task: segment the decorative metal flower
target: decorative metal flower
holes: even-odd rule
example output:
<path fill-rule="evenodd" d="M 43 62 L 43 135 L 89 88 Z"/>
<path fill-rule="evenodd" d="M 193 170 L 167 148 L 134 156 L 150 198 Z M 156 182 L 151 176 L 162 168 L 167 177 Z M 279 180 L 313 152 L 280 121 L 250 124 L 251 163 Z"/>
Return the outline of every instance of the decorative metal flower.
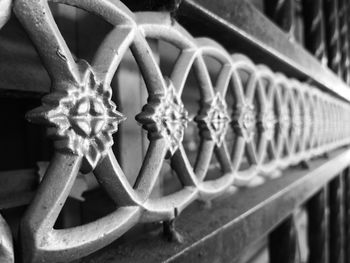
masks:
<path fill-rule="evenodd" d="M 310 128 L 313 124 L 313 120 L 311 116 L 309 115 L 311 114 L 305 114 L 304 117 L 304 122 L 303 120 L 304 126 L 304 127 L 306 130 L 310 129 Z M 335 122 L 334 119 L 333 121 Z"/>
<path fill-rule="evenodd" d="M 188 114 L 182 102 L 173 85 L 169 79 L 165 79 L 167 83 L 167 88 L 164 94 L 155 95 L 150 98 L 149 103 L 145 105 L 141 113 L 136 116 L 137 121 L 139 121 L 148 132 L 149 139 L 159 138 L 161 137 L 166 139 L 169 149 L 171 155 L 173 155 L 182 141 L 184 136 L 184 130 L 187 126 L 188 121 Z"/>
<path fill-rule="evenodd" d="M 280 110 L 280 112 L 278 124 L 279 129 L 281 133 L 288 135 L 291 125 L 291 119 L 289 111 L 290 110 L 286 107 L 282 107 Z"/>
<path fill-rule="evenodd" d="M 226 102 L 222 99 L 220 94 L 217 93 L 211 103 L 204 107 L 203 113 L 196 117 L 196 120 L 199 124 L 199 126 L 202 130 L 204 136 L 209 138 L 213 140 L 219 147 L 223 143 L 228 128 L 228 124 L 229 124 L 231 120 L 227 112 L 227 107 Z"/>
<path fill-rule="evenodd" d="M 54 138 L 55 142 L 55 146 L 57 150 L 79 155 L 83 156 L 82 172 L 88 172 L 95 168 L 98 163 L 108 150 L 113 144 L 112 134 L 117 131 L 119 123 L 126 119 L 120 112 L 116 111 L 116 106 L 111 100 L 111 88 L 96 81 L 94 74 L 90 66 L 82 60 L 79 65 L 82 70 L 82 82 L 78 84 L 73 84 L 69 83 L 65 89 L 57 89 L 50 94 L 44 97 L 42 106 L 29 112 L 26 117 L 30 121 L 45 124 L 51 126 L 48 130 L 50 136 Z"/>
<path fill-rule="evenodd" d="M 237 108 L 233 118 L 234 122 L 233 124 L 235 129 L 238 134 L 242 136 L 247 140 L 252 140 L 255 132 L 256 124 L 257 120 L 256 112 L 253 105 L 247 104 L 245 104 L 238 107 Z"/>
<path fill-rule="evenodd" d="M 265 135 L 268 139 L 272 139 L 274 135 L 275 127 L 275 126 L 277 122 L 274 112 L 272 108 L 269 108 L 262 113 L 259 123 L 260 121 L 260 126 Z"/>
<path fill-rule="evenodd" d="M 303 117 L 299 109 L 297 107 L 293 115 L 292 126 L 294 131 L 296 135 L 300 135 L 302 132 L 303 124 L 303 120 L 302 122 Z"/>

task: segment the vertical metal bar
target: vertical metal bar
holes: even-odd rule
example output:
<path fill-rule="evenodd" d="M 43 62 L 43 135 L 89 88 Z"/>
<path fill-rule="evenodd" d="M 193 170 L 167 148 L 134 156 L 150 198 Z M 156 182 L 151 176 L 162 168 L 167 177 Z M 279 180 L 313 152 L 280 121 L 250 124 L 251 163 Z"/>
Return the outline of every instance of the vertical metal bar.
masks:
<path fill-rule="evenodd" d="M 322 64 L 327 65 L 327 59 L 325 39 L 324 17 L 323 12 L 323 0 L 303 0 L 303 12 L 305 28 L 305 44 L 306 48 L 320 60 Z"/>
<path fill-rule="evenodd" d="M 309 258 L 308 263 L 323 263 L 328 262 L 327 259 L 327 236 L 326 205 L 326 191 L 327 190 L 323 189 L 312 197 L 307 203 L 308 221 L 308 236 Z"/>
<path fill-rule="evenodd" d="M 348 167 L 344 172 L 343 174 L 344 188 L 344 233 L 344 244 L 345 258 L 344 262 L 348 263 L 349 261 L 350 263 L 350 171 Z"/>
<path fill-rule="evenodd" d="M 340 51 L 341 49 L 340 45 L 339 32 L 338 9 L 338 0 L 324 0 L 324 11 L 325 19 L 326 39 L 328 59 L 328 67 L 332 69 L 338 76 L 342 76 L 342 70 L 340 60 L 341 62 L 341 55 Z"/>
<path fill-rule="evenodd" d="M 297 262 L 297 236 L 296 229 L 293 216 L 289 216 L 278 226 L 270 233 L 269 238 L 269 254 L 271 263 L 278 263 L 282 262 L 287 263 L 293 263 Z"/>
<path fill-rule="evenodd" d="M 295 29 L 295 1 L 293 0 L 265 0 L 265 11 L 268 17 L 273 21 L 283 30 L 287 33 L 289 34 L 290 38 L 294 39 Z"/>
<path fill-rule="evenodd" d="M 307 202 L 308 224 L 309 263 L 326 263 L 328 258 L 327 235 L 327 190 L 326 187 L 316 194 Z M 303 8 L 305 40 L 305 45 L 306 47 L 322 64 L 327 65 L 327 59 L 325 31 L 323 9 L 323 0 L 302 0 Z"/>
<path fill-rule="evenodd" d="M 329 196 L 328 194 L 329 202 L 329 262 L 336 263 L 344 263 L 344 241 L 343 228 L 344 224 L 343 215 L 343 199 L 342 192 L 343 188 L 342 175 L 339 175 L 330 182 L 328 186 L 329 188 Z"/>
<path fill-rule="evenodd" d="M 347 11 L 348 7 L 347 0 L 338 0 L 338 5 L 339 27 L 340 40 L 341 52 L 342 75 L 343 80 L 348 84 L 350 84 L 350 67 L 349 48 L 348 25 L 348 23 L 347 19 L 348 17 Z"/>

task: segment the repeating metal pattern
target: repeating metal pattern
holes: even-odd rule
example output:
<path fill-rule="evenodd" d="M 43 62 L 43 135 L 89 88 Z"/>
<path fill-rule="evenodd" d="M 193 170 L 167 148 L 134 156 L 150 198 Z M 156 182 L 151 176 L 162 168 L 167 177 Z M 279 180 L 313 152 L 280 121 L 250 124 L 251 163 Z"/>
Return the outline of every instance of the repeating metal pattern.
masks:
<path fill-rule="evenodd" d="M 43 106 L 26 115 L 30 121 L 42 122 L 50 126 L 49 131 L 55 140 L 56 152 L 35 197 L 22 221 L 21 232 L 23 255 L 27 262 L 66 261 L 84 256 L 112 242 L 138 223 L 168 220 L 172 220 L 194 200 L 209 200 L 223 194 L 234 185 L 248 185 L 259 176 L 270 177 L 278 170 L 286 168 L 350 143 L 350 105 L 312 86 L 273 72 L 263 65 L 257 65 L 241 54 L 230 55 L 218 44 L 208 39 L 194 39 L 165 13 L 132 13 L 120 1 L 110 0 L 80 1 L 76 0 L 55 0 L 51 1 L 76 6 L 100 16 L 115 27 L 101 45 L 91 65 L 82 60 L 75 61 L 55 23 L 46 0 L 15 0 L 13 10 L 35 44 L 52 80 L 52 93 L 43 99 Z M 125 119 L 111 100 L 111 80 L 123 56 L 130 47 L 141 71 L 147 87 L 148 101 L 136 118 L 148 133 L 149 146 L 135 184 L 130 185 L 111 148 L 113 142 L 111 134 L 117 131 L 118 124 Z M 93 170 L 99 182 L 116 204 L 116 211 L 91 223 L 68 229 L 56 230 L 53 226 L 80 169 L 85 172 Z M 145 38 L 159 39 L 170 43 L 182 50 L 169 77 L 163 75 Z M 182 189 L 170 195 L 158 198 L 151 198 L 151 193 L 159 175 L 164 158 L 170 158 L 172 167 L 184 185 Z M 194 68 L 198 79 L 201 98 L 199 115 L 193 120 L 189 118 L 181 98 L 190 69 Z M 195 166 L 191 165 L 182 142 L 186 126 L 189 121 L 196 121 L 200 130 L 201 143 Z M 205 180 L 211 159 L 214 153 L 221 166 L 222 176 L 213 180 Z M 204 57 L 214 58 L 222 65 L 216 81 L 212 83 Z M 234 129 L 234 145 L 231 151 L 225 138 L 230 124 Z M 229 104 L 229 88 L 232 92 L 234 103 Z"/>

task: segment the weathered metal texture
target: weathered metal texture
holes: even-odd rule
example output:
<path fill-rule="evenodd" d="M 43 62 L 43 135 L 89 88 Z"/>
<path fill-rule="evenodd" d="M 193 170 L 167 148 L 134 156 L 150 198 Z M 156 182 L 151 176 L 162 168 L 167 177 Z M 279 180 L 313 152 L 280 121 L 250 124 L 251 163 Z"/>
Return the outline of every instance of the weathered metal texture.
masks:
<path fill-rule="evenodd" d="M 320 155 L 350 143 L 350 104 L 321 91 L 312 86 L 273 72 L 263 65 L 257 65 L 241 54 L 230 55 L 217 42 L 202 38 L 195 39 L 176 23 L 168 13 L 145 12 L 134 14 L 118 1 L 105 0 L 91 1 L 65 0 L 53 1 L 78 7 L 102 17 L 114 27 L 100 46 L 91 65 L 87 61 L 74 59 L 59 31 L 52 17 L 47 1 L 41 0 L 15 0 L 14 5 L 15 13 L 33 41 L 52 80 L 51 93 L 43 98 L 44 105 L 26 114 L 30 121 L 46 124 L 50 135 L 55 141 L 56 152 L 35 197 L 22 221 L 21 230 L 23 258 L 26 262 L 65 261 L 76 259 L 99 249 L 115 240 L 138 223 L 173 220 L 190 204 L 197 200 L 207 201 L 224 194 L 234 186 L 247 186 L 259 177 L 271 178 L 279 170 Z M 118 111 L 111 97 L 112 91 L 110 83 L 123 56 L 129 47 L 132 51 L 145 81 L 148 94 L 147 103 L 135 118 L 148 133 L 149 145 L 143 163 L 134 185 L 130 185 L 111 148 L 113 143 L 112 134 L 117 131 L 119 123 L 126 118 Z M 88 224 L 68 229 L 56 230 L 53 226 L 80 170 L 86 172 L 94 171 L 95 176 L 116 205 L 116 210 L 108 215 Z M 159 39 L 169 43 L 181 50 L 170 75 L 164 77 L 145 38 Z M 150 198 L 165 158 L 170 158 L 171 165 L 184 187 L 173 194 L 157 198 Z M 191 120 L 181 98 L 189 72 L 193 68 L 198 79 L 201 99 L 199 114 Z M 195 165 L 191 165 L 182 142 L 187 124 L 196 120 L 200 131 L 201 143 Z M 216 82 L 212 83 L 205 60 L 206 56 L 215 59 L 221 66 Z M 213 155 L 218 159 L 222 175 L 217 179 L 207 179 L 206 175 Z M 228 125 L 232 125 L 235 131 L 234 146 L 230 153 L 225 137 Z M 232 92 L 234 105 L 227 104 L 229 88 Z"/>
<path fill-rule="evenodd" d="M 298 245 L 297 234 L 294 219 L 292 215 L 283 221 L 275 228 L 273 230 L 269 235 L 269 257 L 271 263 L 278 263 L 282 262 L 289 263 L 293 263 L 298 262 Z"/>
<path fill-rule="evenodd" d="M 309 258 L 309 263 L 314 263 L 318 262 L 320 263 L 324 263 L 328 262 L 328 256 L 327 225 L 327 204 L 326 191 L 327 190 L 323 189 L 317 193 L 307 202 L 308 219 L 308 236 Z"/>
<path fill-rule="evenodd" d="M 344 244 L 344 253 L 345 259 L 344 257 L 344 262 L 349 262 L 350 260 L 350 172 L 348 167 L 347 169 L 345 169 L 343 174 L 344 188 Z"/>
<path fill-rule="evenodd" d="M 342 77 L 341 59 L 340 46 L 339 24 L 338 9 L 338 0 L 324 0 L 324 9 L 325 19 L 326 39 L 328 59 L 328 65 L 338 76 Z"/>
<path fill-rule="evenodd" d="M 294 0 L 266 0 L 265 2 L 264 0 L 265 7 L 265 11 L 268 17 L 273 21 L 283 30 L 287 33 L 288 33 L 290 38 L 294 40 L 295 22 L 295 4 L 296 4 Z"/>
<path fill-rule="evenodd" d="M 339 263 L 343 263 L 344 261 L 344 216 L 343 212 L 344 208 L 343 193 L 343 178 L 341 173 L 340 175 L 333 179 L 328 185 L 329 189 L 328 193 L 329 205 L 329 262 Z"/>
<path fill-rule="evenodd" d="M 295 211 L 295 208 L 302 205 L 340 172 L 349 164 L 350 153 L 349 148 L 338 150 L 329 154 L 329 159 L 317 158 L 310 161 L 310 171 L 298 166 L 285 171 L 284 175 L 252 189 L 248 188 L 239 189 L 213 201 L 211 209 L 203 209 L 202 205 L 195 202 L 179 216 L 176 222 L 177 231 L 184 236 L 184 242 L 180 244 L 169 243 L 158 237 L 157 231 L 147 234 L 138 240 L 130 240 L 122 243 L 118 241 L 102 251 L 98 252 L 83 259 L 82 262 L 86 263 L 103 262 L 108 263 L 117 262 L 124 263 L 133 262 L 137 263 L 160 262 L 199 262 L 203 263 L 222 262 L 240 262 L 240 256 L 255 242 L 267 234 L 276 226 Z"/>
<path fill-rule="evenodd" d="M 348 33 L 349 35 L 348 26 L 348 5 L 347 0 L 338 0 L 338 7 L 339 25 L 340 41 L 341 53 L 342 75 L 343 80 L 348 84 L 350 84 L 350 53 L 349 38 Z"/>

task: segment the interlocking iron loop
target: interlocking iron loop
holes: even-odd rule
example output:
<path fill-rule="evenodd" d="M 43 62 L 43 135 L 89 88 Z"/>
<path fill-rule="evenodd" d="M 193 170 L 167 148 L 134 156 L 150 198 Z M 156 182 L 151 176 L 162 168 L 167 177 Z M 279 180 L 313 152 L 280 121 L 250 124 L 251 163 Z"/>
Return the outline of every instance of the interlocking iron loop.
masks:
<path fill-rule="evenodd" d="M 257 176 L 270 176 L 276 171 L 349 143 L 350 121 L 350 108 L 348 104 L 299 81 L 289 79 L 279 73 L 274 73 L 265 66 L 257 66 L 245 56 L 238 54 L 231 56 L 218 44 L 208 39 L 195 39 L 165 13 L 131 13 L 121 2 L 114 0 L 55 0 L 51 1 L 75 6 L 100 16 L 114 26 L 99 48 L 91 65 L 83 60 L 75 61 L 60 33 L 54 21 L 46 0 L 15 0 L 14 11 L 33 41 L 52 80 L 51 93 L 43 98 L 43 106 L 28 113 L 27 118 L 31 121 L 43 123 L 49 126 L 49 133 L 55 141 L 56 152 L 36 195 L 22 221 L 21 232 L 24 256 L 27 261 L 35 262 L 72 260 L 88 254 L 110 243 L 139 222 L 171 220 L 194 200 L 209 200 L 227 191 L 233 184 L 246 185 Z M 130 185 L 111 148 L 113 143 L 112 134 L 117 131 L 119 123 L 126 119 L 111 100 L 111 81 L 120 62 L 128 48 L 132 51 L 145 81 L 148 94 L 147 103 L 136 118 L 148 133 L 149 145 L 135 184 Z M 94 222 L 74 228 L 57 230 L 53 227 L 79 170 L 86 172 L 93 170 L 99 182 L 115 203 L 117 208 L 113 213 Z M 163 76 L 147 42 L 147 38 L 166 41 L 181 50 L 170 76 Z M 170 158 L 171 165 L 183 184 L 183 188 L 175 193 L 159 198 L 150 198 L 165 158 Z M 190 119 L 181 98 L 191 67 L 198 78 L 201 99 L 199 113 L 194 119 Z M 200 132 L 201 143 L 195 166 L 191 165 L 182 143 L 187 123 L 197 121 Z M 219 162 L 223 175 L 217 179 L 205 180 L 213 154 Z M 212 84 L 205 57 L 214 58 L 222 66 L 216 82 Z M 230 151 L 225 137 L 230 124 L 234 129 L 234 148 Z M 234 105 L 228 105 L 227 98 L 233 94 Z"/>

